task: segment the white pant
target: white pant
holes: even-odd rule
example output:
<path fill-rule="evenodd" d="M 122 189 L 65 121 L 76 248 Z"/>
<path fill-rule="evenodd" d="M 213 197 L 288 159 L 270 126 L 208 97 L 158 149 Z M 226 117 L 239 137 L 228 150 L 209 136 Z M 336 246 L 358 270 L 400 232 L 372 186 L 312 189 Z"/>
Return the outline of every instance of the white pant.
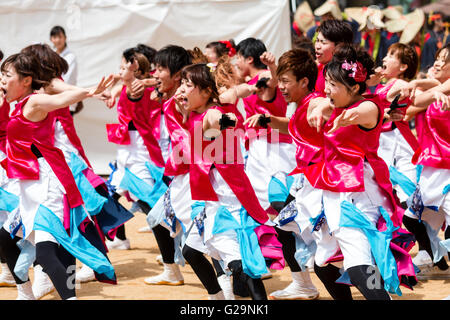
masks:
<path fill-rule="evenodd" d="M 111 184 L 116 187 L 116 192 L 122 195 L 127 191 L 120 188 L 120 184 L 124 176 L 126 168 L 135 175 L 151 186 L 153 186 L 155 182 L 151 174 L 146 165 L 146 162 L 153 164 L 143 139 L 136 130 L 129 131 L 130 139 L 130 145 L 119 145 L 117 152 L 117 169 L 113 174 Z M 139 200 L 138 197 L 129 192 L 131 198 L 136 201 Z"/>
<path fill-rule="evenodd" d="M 44 231 L 37 230 L 33 232 L 34 221 L 36 213 L 41 204 L 53 212 L 60 220 L 63 224 L 64 214 L 64 198 L 65 190 L 48 163 L 43 157 L 38 159 L 39 167 L 39 180 L 19 180 L 20 198 L 19 208 L 10 214 L 4 226 L 6 230 L 10 231 L 9 226 L 14 224 L 21 220 L 23 225 L 18 231 L 17 236 L 24 238 L 35 244 L 39 242 L 50 241 L 57 243 L 56 239 L 50 234 Z"/>

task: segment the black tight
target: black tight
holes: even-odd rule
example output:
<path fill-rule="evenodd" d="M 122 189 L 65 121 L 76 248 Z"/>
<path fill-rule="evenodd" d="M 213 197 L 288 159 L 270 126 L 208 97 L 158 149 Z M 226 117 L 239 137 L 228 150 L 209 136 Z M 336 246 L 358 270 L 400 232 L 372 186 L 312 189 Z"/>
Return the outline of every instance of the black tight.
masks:
<path fill-rule="evenodd" d="M 334 300 L 353 300 L 350 288 L 347 284 L 336 283 L 336 281 L 341 275 L 339 271 L 339 268 L 331 264 L 329 264 L 323 267 L 320 267 L 314 264 L 314 270 L 316 274 Z"/>
<path fill-rule="evenodd" d="M 204 255 L 203 253 L 184 244 L 182 251 L 183 256 L 192 268 L 195 273 L 209 294 L 216 294 L 222 290 L 217 280 L 216 273 L 214 267 Z"/>
<path fill-rule="evenodd" d="M 243 272 L 241 260 L 234 260 L 229 263 L 228 266 L 232 273 L 233 277 L 237 279 L 239 278 L 241 282 L 246 284 L 252 300 L 267 300 L 267 296 L 263 282 L 261 278 L 257 279 L 252 278 Z"/>
<path fill-rule="evenodd" d="M 20 250 L 16 243 L 22 238 L 17 237 L 11 238 L 11 234 L 2 227 L 0 230 L 0 255 L 3 261 L 7 262 L 8 267 L 12 274 L 17 285 L 18 284 L 22 284 L 26 282 L 17 277 L 15 273 L 14 274 L 14 269 L 20 254 Z"/>
<path fill-rule="evenodd" d="M 171 264 L 174 263 L 175 249 L 174 239 L 170 236 L 170 232 L 164 227 L 160 225 L 156 225 L 152 230 L 158 245 L 160 251 L 162 256 L 163 262 L 167 264 Z"/>
<path fill-rule="evenodd" d="M 76 296 L 75 291 L 75 258 L 59 244 L 49 241 L 36 243 L 36 260 L 42 267 L 44 272 L 48 275 L 61 298 L 61 299 L 65 300 Z"/>
<path fill-rule="evenodd" d="M 218 260 L 217 260 L 213 258 L 212 257 L 212 261 L 214 268 L 215 269 L 217 278 L 220 277 L 220 276 L 225 274 L 225 272 L 222 267 Z"/>
<path fill-rule="evenodd" d="M 376 283 L 369 278 L 375 273 L 376 267 L 368 265 L 359 265 L 346 269 L 349 275 L 352 283 L 363 295 L 367 300 L 390 300 L 389 295 L 384 288 L 384 283 L 379 272 L 375 279 Z"/>
<path fill-rule="evenodd" d="M 282 245 L 283 256 L 289 267 L 292 272 L 298 272 L 302 271 L 296 259 L 295 260 L 296 244 L 295 237 L 291 232 L 280 229 L 276 227 L 275 228 L 278 234 L 278 239 Z"/>
<path fill-rule="evenodd" d="M 411 218 L 405 215 L 403 218 L 403 223 L 409 232 L 410 231 L 414 235 L 418 244 L 420 250 L 424 250 L 428 253 L 432 260 L 433 254 L 429 237 L 426 230 L 425 225 L 417 219 Z M 448 268 L 448 264 L 443 256 L 442 259 L 433 265 L 435 265 L 442 270 L 446 270 Z M 446 235 L 447 238 L 447 232 Z"/>

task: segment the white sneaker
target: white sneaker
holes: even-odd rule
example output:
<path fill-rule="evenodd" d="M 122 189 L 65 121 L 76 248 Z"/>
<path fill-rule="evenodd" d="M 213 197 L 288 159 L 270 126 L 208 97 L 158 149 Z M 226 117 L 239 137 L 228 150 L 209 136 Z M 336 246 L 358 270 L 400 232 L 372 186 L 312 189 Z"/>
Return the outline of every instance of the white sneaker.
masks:
<path fill-rule="evenodd" d="M 222 290 L 217 293 L 215 294 L 209 294 L 208 296 L 208 300 L 226 300 L 224 294 L 224 293 Z"/>
<path fill-rule="evenodd" d="M 226 275 L 227 274 L 224 274 L 217 278 L 220 286 L 224 295 L 224 299 L 227 300 L 235 300 L 235 295 L 234 297 L 232 282 L 231 277 Z"/>
<path fill-rule="evenodd" d="M 145 226 L 139 229 L 138 230 L 139 233 L 152 233 L 152 229 L 148 226 Z"/>
<path fill-rule="evenodd" d="M 0 287 L 15 287 L 16 285 L 16 283 L 13 276 L 8 267 L 6 263 L 3 263 L 1 264 L 2 272 L 0 275 Z"/>
<path fill-rule="evenodd" d="M 130 250 L 130 240 L 128 239 L 122 240 L 116 237 L 115 237 L 113 241 L 106 240 L 106 244 L 108 248 L 108 249 L 125 250 Z"/>
<path fill-rule="evenodd" d="M 158 255 L 156 258 L 156 260 L 159 265 L 163 265 L 162 255 Z"/>
<path fill-rule="evenodd" d="M 52 292 L 56 289 L 47 274 L 43 271 L 42 266 L 38 265 L 37 264 L 34 268 L 34 279 L 32 287 L 32 294 L 33 292 L 35 299 L 39 299 Z"/>
<path fill-rule="evenodd" d="M 440 268 L 436 266 L 425 266 L 427 267 L 420 268 L 420 272 L 416 274 L 417 279 L 420 280 L 431 280 L 429 279 L 437 280 L 441 280 L 450 279 L 450 267 L 445 270 L 438 269 Z"/>
<path fill-rule="evenodd" d="M 424 250 L 420 250 L 417 254 L 412 260 L 412 261 L 417 267 L 422 268 L 420 267 L 425 266 L 432 265 L 433 264 L 432 260 L 428 253 Z"/>
<path fill-rule="evenodd" d="M 145 278 L 144 281 L 146 284 L 153 285 L 165 285 L 178 286 L 184 284 L 184 279 L 181 273 L 177 264 L 173 263 L 174 264 L 163 264 L 164 270 L 162 274 L 156 276 Z"/>
<path fill-rule="evenodd" d="M 17 285 L 18 293 L 16 300 L 36 300 L 36 299 L 33 293 L 32 286 L 30 281 L 27 281 L 26 283 L 20 284 Z"/>
<path fill-rule="evenodd" d="M 313 300 L 319 298 L 319 293 L 317 289 L 312 282 L 310 276 L 309 271 L 302 272 L 292 272 L 293 282 L 284 289 L 280 290 L 274 292 L 269 295 L 269 299 L 274 300 Z"/>
<path fill-rule="evenodd" d="M 83 264 L 82 268 L 77 271 L 76 274 L 76 282 L 84 283 L 87 282 L 95 280 L 95 275 L 93 269 L 92 269 L 86 265 Z"/>

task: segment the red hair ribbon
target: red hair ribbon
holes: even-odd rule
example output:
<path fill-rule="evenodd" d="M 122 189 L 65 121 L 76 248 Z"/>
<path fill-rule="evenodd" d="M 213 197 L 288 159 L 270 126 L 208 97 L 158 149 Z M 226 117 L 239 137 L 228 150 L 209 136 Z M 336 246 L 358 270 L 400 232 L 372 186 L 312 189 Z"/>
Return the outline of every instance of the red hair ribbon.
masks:
<path fill-rule="evenodd" d="M 233 57 L 236 53 L 236 49 L 233 46 L 230 41 L 219 41 L 220 43 L 225 44 L 228 49 L 229 49 L 228 53 L 229 57 Z"/>

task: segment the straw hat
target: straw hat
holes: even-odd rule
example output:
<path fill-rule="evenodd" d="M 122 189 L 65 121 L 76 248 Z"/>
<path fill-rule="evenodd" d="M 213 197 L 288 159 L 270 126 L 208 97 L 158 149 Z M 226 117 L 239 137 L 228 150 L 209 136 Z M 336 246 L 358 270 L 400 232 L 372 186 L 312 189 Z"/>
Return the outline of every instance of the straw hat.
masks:
<path fill-rule="evenodd" d="M 378 6 L 370 6 L 366 8 L 363 8 L 364 14 L 363 20 L 358 30 L 361 31 L 367 27 L 369 29 L 380 29 L 384 27 L 385 25 L 382 20 L 383 15 L 381 11 Z"/>
<path fill-rule="evenodd" d="M 308 3 L 307 1 L 304 1 L 297 9 L 294 16 L 294 20 L 301 31 L 305 32 L 307 31 L 315 25 L 315 18 L 311 8 Z"/>
<path fill-rule="evenodd" d="M 360 25 L 363 23 L 364 17 L 364 8 L 362 7 L 350 7 L 344 9 L 344 12 L 347 17 L 354 20 Z"/>
<path fill-rule="evenodd" d="M 386 30 L 392 33 L 395 33 L 403 31 L 408 23 L 407 17 L 403 15 L 399 17 L 399 18 L 385 22 L 385 26 Z"/>
<path fill-rule="evenodd" d="M 327 13 L 331 13 L 335 19 L 339 20 L 343 20 L 342 13 L 336 0 L 327 0 L 326 2 L 315 10 L 314 13 L 317 16 L 321 16 L 326 14 Z"/>
<path fill-rule="evenodd" d="M 412 12 L 404 16 L 406 17 L 407 23 L 405 27 L 399 40 L 400 44 L 401 43 L 407 44 L 413 40 L 424 24 L 425 20 L 425 15 L 422 9 L 417 8 Z"/>
<path fill-rule="evenodd" d="M 389 6 L 386 8 L 382 10 L 383 17 L 385 17 L 389 20 L 393 20 L 400 19 L 400 18 L 403 14 L 403 7 L 398 5 L 396 6 Z"/>

